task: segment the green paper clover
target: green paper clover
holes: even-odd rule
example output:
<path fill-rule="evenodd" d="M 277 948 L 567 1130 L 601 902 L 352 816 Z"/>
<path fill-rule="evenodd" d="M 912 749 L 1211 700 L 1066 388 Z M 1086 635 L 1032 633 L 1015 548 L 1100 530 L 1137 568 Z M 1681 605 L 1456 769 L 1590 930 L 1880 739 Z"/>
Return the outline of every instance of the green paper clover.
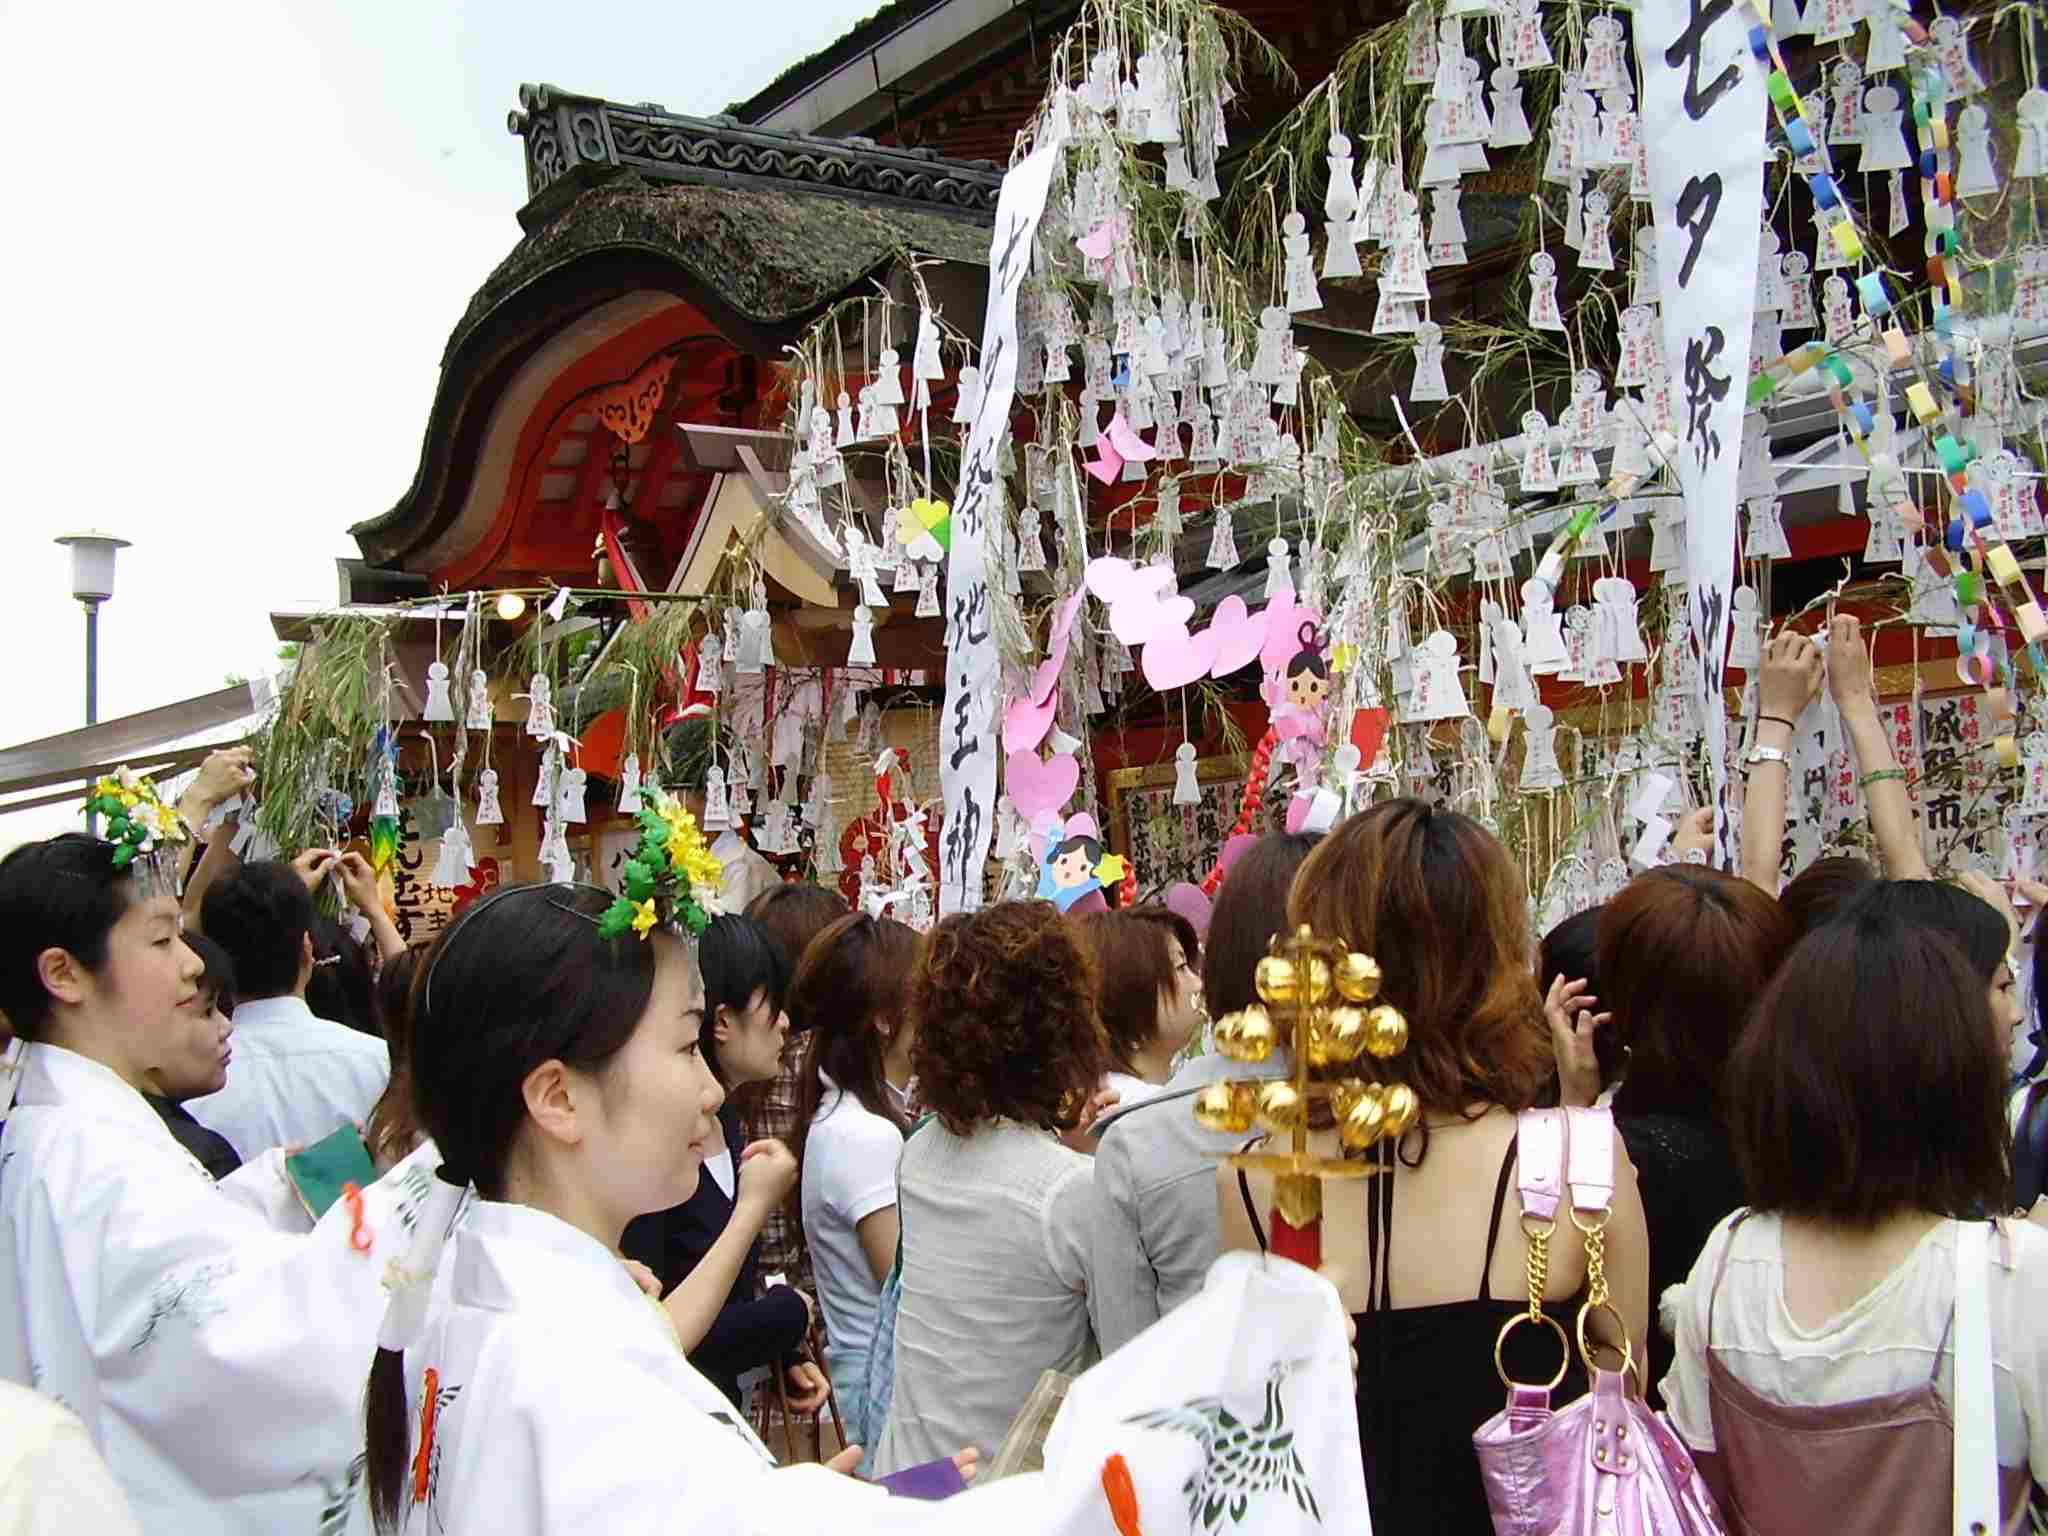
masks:
<path fill-rule="evenodd" d="M 633 918 L 635 914 L 635 903 L 622 898 L 617 900 L 605 911 L 598 923 L 598 932 L 601 939 L 609 940 L 621 937 L 631 931 Z"/>

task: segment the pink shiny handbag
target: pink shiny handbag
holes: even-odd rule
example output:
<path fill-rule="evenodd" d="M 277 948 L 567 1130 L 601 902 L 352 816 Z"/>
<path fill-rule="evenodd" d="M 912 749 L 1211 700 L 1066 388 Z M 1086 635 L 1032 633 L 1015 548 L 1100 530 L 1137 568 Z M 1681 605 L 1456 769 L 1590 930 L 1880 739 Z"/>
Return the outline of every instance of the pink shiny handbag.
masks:
<path fill-rule="evenodd" d="M 1518 1179 L 1528 1259 L 1529 1310 L 1506 1323 L 1496 1344 L 1496 1363 L 1508 1392 L 1506 1407 L 1473 1434 L 1497 1536 L 1725 1536 L 1721 1517 L 1686 1447 L 1660 1414 L 1650 1411 L 1633 1376 L 1636 1366 L 1623 1321 L 1609 1300 L 1604 1267 L 1604 1231 L 1613 1196 L 1614 1122 L 1606 1110 L 1573 1109 L 1528 1111 L 1517 1118 Z M 1577 1344 L 1593 1387 L 1586 1395 L 1559 1410 L 1551 1408 L 1551 1393 L 1563 1378 L 1573 1345 L 1562 1326 L 1542 1310 L 1549 1253 L 1567 1176 L 1570 1188 L 1569 1215 L 1585 1241 L 1587 1292 L 1577 1318 Z M 1501 1347 L 1512 1330 L 1525 1324 L 1547 1327 L 1556 1334 L 1565 1359 L 1547 1385 L 1522 1385 L 1509 1378 L 1501 1364 Z M 1588 1347 L 1587 1320 L 1604 1310 L 1622 1334 L 1620 1369 L 1602 1369 Z"/>

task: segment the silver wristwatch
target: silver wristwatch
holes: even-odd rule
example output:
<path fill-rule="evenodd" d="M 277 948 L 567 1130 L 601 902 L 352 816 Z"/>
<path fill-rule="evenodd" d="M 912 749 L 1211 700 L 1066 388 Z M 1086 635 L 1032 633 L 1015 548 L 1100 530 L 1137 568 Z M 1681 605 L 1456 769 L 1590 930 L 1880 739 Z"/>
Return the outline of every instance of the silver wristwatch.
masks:
<path fill-rule="evenodd" d="M 1750 748 L 1744 760 L 1745 770 L 1761 764 L 1770 764 L 1789 765 L 1789 758 L 1785 751 L 1773 747 L 1758 745 Z"/>

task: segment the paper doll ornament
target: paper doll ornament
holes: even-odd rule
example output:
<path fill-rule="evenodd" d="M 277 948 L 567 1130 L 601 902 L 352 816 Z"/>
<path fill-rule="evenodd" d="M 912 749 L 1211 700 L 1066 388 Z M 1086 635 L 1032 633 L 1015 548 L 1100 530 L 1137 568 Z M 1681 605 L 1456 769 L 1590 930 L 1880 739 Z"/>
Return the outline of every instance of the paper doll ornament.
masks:
<path fill-rule="evenodd" d="M 1218 510 L 1206 559 L 1207 568 L 1222 571 L 1234 569 L 1241 562 L 1235 540 L 1231 513 L 1227 510 Z"/>
<path fill-rule="evenodd" d="M 702 824 L 705 830 L 712 831 L 729 829 L 733 824 L 729 793 L 724 770 L 714 763 L 706 770 Z"/>
<path fill-rule="evenodd" d="M 1830 146 L 1852 152 L 1860 145 L 1861 136 L 1862 70 L 1853 60 L 1843 59 L 1834 68 L 1830 85 L 1833 107 L 1825 140 Z"/>
<path fill-rule="evenodd" d="M 1548 447 L 1548 423 L 1540 411 L 1525 412 L 1521 419 L 1524 447 L 1520 473 L 1520 488 L 1525 494 L 1558 489 L 1558 480 Z"/>
<path fill-rule="evenodd" d="M 1962 19 L 1953 15 L 1937 15 L 1927 26 L 1951 96 L 1960 98 L 1976 94 L 1985 89 L 1985 83 L 1970 60 Z"/>
<path fill-rule="evenodd" d="M 936 563 L 923 567 L 919 581 L 917 603 L 914 616 L 921 618 L 932 618 L 941 616 L 942 611 L 939 596 L 939 571 Z"/>
<path fill-rule="evenodd" d="M 1569 663 L 1569 655 L 1559 618 L 1554 609 L 1554 594 L 1548 583 L 1532 578 L 1520 587 L 1523 605 L 1520 627 L 1523 637 L 1523 651 L 1532 675 L 1554 675 Z"/>
<path fill-rule="evenodd" d="M 1492 130 L 1487 141 L 1489 147 L 1500 149 L 1529 145 L 1534 140 L 1523 105 L 1519 71 L 1503 64 L 1492 72 Z"/>
<path fill-rule="evenodd" d="M 1550 708 L 1539 703 L 1529 708 L 1524 715 L 1525 756 L 1518 787 L 1524 792 L 1545 792 L 1564 787 L 1564 778 L 1556 756 L 1554 714 Z"/>
<path fill-rule="evenodd" d="M 856 606 L 852 618 L 852 636 L 847 659 L 848 666 L 872 666 L 877 663 L 872 640 L 873 616 L 871 611 L 865 604 Z"/>
<path fill-rule="evenodd" d="M 1848 281 L 1839 275 L 1831 275 L 1822 283 L 1824 333 L 1830 344 L 1841 344 L 1848 340 L 1854 325 L 1853 308 Z"/>
<path fill-rule="evenodd" d="M 1554 66 L 1554 59 L 1543 30 L 1538 0 L 1509 0 L 1509 8 L 1504 26 L 1507 63 L 1518 70 L 1525 71 Z"/>
<path fill-rule="evenodd" d="M 2022 94 L 2017 104 L 2018 143 L 2012 174 L 2015 179 L 2031 179 L 2048 175 L 2048 91 L 2036 86 Z"/>
<path fill-rule="evenodd" d="M 1955 125 L 1958 145 L 1957 168 L 1954 190 L 1958 197 L 1972 197 L 1997 193 L 1999 185 L 1991 154 L 1989 113 L 1982 105 L 1973 103 L 1962 110 Z"/>
<path fill-rule="evenodd" d="M 1177 805 L 1194 805 L 1200 803 L 1201 793 L 1197 780 L 1196 749 L 1192 743 L 1183 742 L 1176 751 L 1175 785 L 1171 802 Z"/>
<path fill-rule="evenodd" d="M 556 734 L 551 696 L 551 683 L 546 675 L 537 673 L 532 677 L 529 687 L 529 715 L 526 727 L 527 734 L 538 739 L 546 739 Z"/>
<path fill-rule="evenodd" d="M 478 783 L 479 805 L 476 821 L 481 825 L 500 825 L 504 820 L 500 802 L 499 776 L 495 770 L 486 768 L 479 775 Z"/>
<path fill-rule="evenodd" d="M 587 789 L 587 771 L 579 767 L 572 767 L 560 774 L 560 816 L 565 823 L 580 824 L 587 822 L 585 803 Z"/>
<path fill-rule="evenodd" d="M 470 674 L 470 684 L 467 701 L 465 729 L 487 731 L 493 728 L 494 717 L 489 691 L 488 676 L 479 668 Z"/>
<path fill-rule="evenodd" d="M 540 761 L 536 775 L 535 789 L 530 802 L 533 807 L 552 812 L 560 803 L 561 766 L 558 749 L 550 745 Z"/>
<path fill-rule="evenodd" d="M 1414 654 L 1414 682 L 1403 718 L 1408 721 L 1430 721 L 1470 716 L 1470 712 L 1459 679 L 1459 662 L 1456 638 L 1448 632 L 1439 629 L 1417 645 Z"/>
<path fill-rule="evenodd" d="M 1865 72 L 1870 75 L 1906 67 L 1906 39 L 1898 14 L 1890 3 L 1868 4 L 1863 15 L 1869 30 L 1869 41 L 1864 60 Z"/>
<path fill-rule="evenodd" d="M 628 753 L 624 759 L 621 770 L 617 799 L 617 809 L 620 814 L 631 814 L 638 811 L 642 786 L 642 771 L 638 753 Z"/>
<path fill-rule="evenodd" d="M 1411 401 L 1420 402 L 1446 401 L 1450 398 L 1444 371 L 1444 348 L 1441 327 L 1431 320 L 1416 325 L 1414 348 L 1415 369 L 1408 396 Z"/>
<path fill-rule="evenodd" d="M 1286 308 L 1292 314 L 1321 308 L 1322 301 L 1317 288 L 1305 217 L 1298 211 L 1290 211 L 1282 221 L 1283 243 L 1286 255 Z"/>
<path fill-rule="evenodd" d="M 1790 559 L 1791 551 L 1781 523 L 1781 502 L 1775 497 L 1753 499 L 1747 503 L 1747 535 L 1742 551 L 1747 559 L 1769 558 Z"/>
<path fill-rule="evenodd" d="M 1867 173 L 1909 169 L 1916 158 L 1908 142 L 1903 124 L 1905 114 L 1898 91 L 1889 85 L 1879 84 L 1871 88 L 1865 100 L 1862 117 L 1860 170 Z"/>
<path fill-rule="evenodd" d="M 1557 284 L 1555 259 L 1546 252 L 1540 251 L 1531 256 L 1529 263 L 1530 280 L 1529 322 L 1533 328 L 1560 331 L 1565 329 L 1558 307 L 1556 294 Z"/>
<path fill-rule="evenodd" d="M 1605 194 L 1597 190 L 1588 194 L 1584 203 L 1584 240 L 1580 255 L 1580 267 L 1591 270 L 1612 271 L 1615 265 L 1609 234 L 1610 206 Z"/>
<path fill-rule="evenodd" d="M 449 695 L 449 669 L 445 663 L 437 660 L 429 665 L 427 698 L 422 709 L 421 719 L 433 722 L 452 722 L 455 717 Z"/>

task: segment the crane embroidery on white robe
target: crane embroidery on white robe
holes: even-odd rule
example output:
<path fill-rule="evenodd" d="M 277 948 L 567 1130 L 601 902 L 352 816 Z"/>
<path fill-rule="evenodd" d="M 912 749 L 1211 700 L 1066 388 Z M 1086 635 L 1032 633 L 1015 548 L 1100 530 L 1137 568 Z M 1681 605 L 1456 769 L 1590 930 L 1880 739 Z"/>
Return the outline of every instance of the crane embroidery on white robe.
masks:
<path fill-rule="evenodd" d="M 161 1276 L 152 1290 L 148 1313 L 140 1334 L 129 1351 L 138 1353 L 153 1341 L 163 1324 L 180 1317 L 196 1326 L 222 1314 L 226 1309 L 216 1296 L 220 1283 L 233 1274 L 235 1267 L 231 1260 L 205 1262 L 182 1271 Z"/>
<path fill-rule="evenodd" d="M 1197 1398 L 1177 1408 L 1147 1412 L 1128 1419 L 1126 1423 L 1186 1433 L 1196 1440 L 1202 1452 L 1202 1463 L 1185 1485 L 1191 1525 L 1214 1536 L 1223 1530 L 1226 1513 L 1232 1527 L 1241 1527 L 1254 1497 L 1283 1492 L 1305 1513 L 1320 1523 L 1321 1515 L 1287 1420 L 1281 1389 L 1287 1374 L 1312 1362 L 1302 1359 L 1274 1362 L 1267 1380 L 1263 1415 L 1256 1424 L 1246 1424 L 1217 1397 Z"/>

